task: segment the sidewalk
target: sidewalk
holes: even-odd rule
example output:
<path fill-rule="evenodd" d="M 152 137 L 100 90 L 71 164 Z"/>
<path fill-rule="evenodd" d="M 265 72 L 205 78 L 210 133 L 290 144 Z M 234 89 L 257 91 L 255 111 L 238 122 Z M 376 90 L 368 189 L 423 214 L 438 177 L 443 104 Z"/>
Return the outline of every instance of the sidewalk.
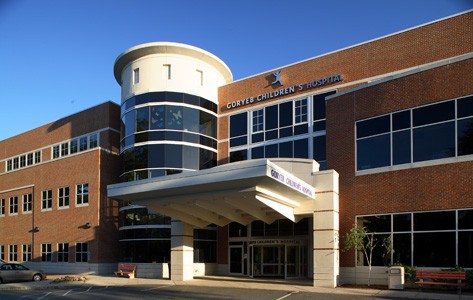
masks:
<path fill-rule="evenodd" d="M 132 286 L 136 285 L 179 286 L 206 286 L 228 288 L 240 288 L 243 286 L 248 289 L 281 290 L 293 292 L 316 293 L 328 293 L 346 295 L 371 296 L 390 298 L 409 299 L 452 299 L 473 300 L 473 295 L 470 293 L 459 295 L 453 290 L 449 293 L 431 292 L 422 292 L 411 290 L 387 290 L 382 289 L 342 287 L 332 288 L 313 287 L 311 280 L 287 280 L 265 279 L 260 280 L 244 277 L 208 276 L 196 278 L 186 282 L 161 279 L 133 278 L 133 279 L 111 276 L 86 275 L 87 280 L 84 282 L 75 281 L 71 282 L 61 282 L 55 283 L 54 279 L 64 277 L 64 275 L 48 275 L 48 279 L 43 281 L 0 284 L 0 291 L 11 290 L 61 289 L 96 286 Z"/>

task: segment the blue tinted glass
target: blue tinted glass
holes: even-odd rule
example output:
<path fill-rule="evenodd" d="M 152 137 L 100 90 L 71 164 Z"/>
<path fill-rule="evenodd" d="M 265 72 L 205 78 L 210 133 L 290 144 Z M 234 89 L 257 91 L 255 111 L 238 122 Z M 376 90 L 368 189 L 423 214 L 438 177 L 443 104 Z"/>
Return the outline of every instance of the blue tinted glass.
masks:
<path fill-rule="evenodd" d="M 366 120 L 357 122 L 356 125 L 357 134 L 357 138 L 360 138 L 383 133 L 390 131 L 390 115 L 386 115 Z"/>
<path fill-rule="evenodd" d="M 247 143 L 247 137 L 245 136 L 241 136 L 243 137 L 234 138 L 230 139 L 230 147 L 234 147 L 242 145 L 246 145 Z"/>
<path fill-rule="evenodd" d="M 314 133 L 316 131 L 322 131 L 326 129 L 326 121 L 324 120 L 322 121 L 317 121 L 313 123 L 313 129 Z"/>
<path fill-rule="evenodd" d="M 293 130 L 292 125 L 291 127 L 287 127 L 279 130 L 279 137 L 281 138 L 291 136 L 293 135 L 293 131 L 291 130 Z"/>
<path fill-rule="evenodd" d="M 313 138 L 314 157 L 314 160 L 319 161 L 325 161 L 326 159 L 326 135 L 322 135 L 324 136 L 318 136 Z"/>
<path fill-rule="evenodd" d="M 473 96 L 469 96 L 471 97 L 467 97 L 460 99 L 457 100 L 457 110 L 458 118 L 466 117 L 469 116 L 473 116 Z"/>
<path fill-rule="evenodd" d="M 153 106 L 151 107 L 150 120 L 150 129 L 164 129 L 165 127 L 165 106 L 163 105 L 159 105 L 157 106 Z"/>
<path fill-rule="evenodd" d="M 269 131 L 268 130 L 265 134 L 265 139 L 268 140 L 277 139 L 278 137 L 278 131 L 276 128 L 275 130 Z"/>
<path fill-rule="evenodd" d="M 238 150 L 240 151 L 236 151 L 230 152 L 229 159 L 230 157 L 230 162 L 242 161 L 247 160 L 247 150 Z"/>
<path fill-rule="evenodd" d="M 314 120 L 316 120 L 325 119 L 325 115 L 326 105 L 325 97 L 335 93 L 335 91 L 330 91 L 332 92 L 322 93 L 324 94 L 315 95 L 313 101 L 313 110 Z"/>
<path fill-rule="evenodd" d="M 243 113 L 242 113 L 230 116 L 230 137 L 234 137 L 244 135 L 248 134 L 247 133 L 247 113 L 245 112 Z"/>
<path fill-rule="evenodd" d="M 304 134 L 308 132 L 308 124 L 303 124 L 295 126 L 294 127 L 294 135 Z"/>
<path fill-rule="evenodd" d="M 149 145 L 148 158 L 148 163 L 150 168 L 153 168 L 164 167 L 164 146 L 163 144 L 159 144 L 157 145 Z"/>
<path fill-rule="evenodd" d="M 450 120 L 455 118 L 455 103 L 452 99 L 452 101 L 445 102 L 427 106 L 413 109 L 413 120 L 414 126 L 418 126 L 440 122 Z"/>
<path fill-rule="evenodd" d="M 293 121 L 293 102 L 291 101 L 292 102 L 287 102 L 280 104 L 279 109 L 279 127 L 283 127 L 292 125 Z"/>
<path fill-rule="evenodd" d="M 410 110 L 406 111 L 404 111 L 392 114 L 393 130 L 394 131 L 407 128 L 410 128 Z"/>
<path fill-rule="evenodd" d="M 135 117 L 135 111 L 133 110 L 124 115 L 124 119 L 125 137 L 134 133 Z"/>
<path fill-rule="evenodd" d="M 138 108 L 136 111 L 136 131 L 135 129 L 136 132 L 145 131 L 149 130 L 149 107 L 141 107 L 143 108 Z"/>
<path fill-rule="evenodd" d="M 181 168 L 183 163 L 183 146 L 181 145 L 171 145 L 167 144 L 166 146 L 165 144 L 165 165 L 166 167 L 175 168 Z"/>
<path fill-rule="evenodd" d="M 252 151 L 252 159 L 264 158 L 264 146 L 261 146 L 259 147 L 254 148 L 250 151 Z"/>
<path fill-rule="evenodd" d="M 414 162 L 438 159 L 455 156 L 455 121 L 413 129 L 413 154 Z"/>
<path fill-rule="evenodd" d="M 134 151 L 135 159 L 134 165 L 134 169 L 144 169 L 148 167 L 148 147 L 146 146 L 141 146 L 139 147 L 135 147 Z"/>
<path fill-rule="evenodd" d="M 271 129 L 278 128 L 278 105 L 274 105 L 265 108 L 265 117 L 266 115 L 265 124 L 265 129 L 267 130 Z"/>
<path fill-rule="evenodd" d="M 385 134 L 379 136 L 363 139 L 357 141 L 357 170 L 364 170 L 374 168 L 382 167 L 390 165 L 390 134 Z"/>
<path fill-rule="evenodd" d="M 183 159 L 182 168 L 186 169 L 195 170 L 199 170 L 199 148 L 185 145 L 183 147 L 183 156 L 182 154 Z"/>
<path fill-rule="evenodd" d="M 265 158 L 274 158 L 278 157 L 278 144 L 273 144 L 275 145 L 270 145 L 265 147 Z"/>
<path fill-rule="evenodd" d="M 298 140 L 294 141 L 294 158 L 309 158 L 308 153 L 308 139 L 300 139 L 302 140 Z"/>
<path fill-rule="evenodd" d="M 255 143 L 260 142 L 264 140 L 264 133 L 260 133 L 256 134 L 253 134 L 252 137 L 252 143 Z"/>
<path fill-rule="evenodd" d="M 179 103 L 183 102 L 183 95 L 182 93 L 172 92 L 166 92 L 166 101 L 171 102 L 177 102 Z"/>
<path fill-rule="evenodd" d="M 293 156 L 293 143 L 294 142 L 291 141 L 287 142 L 279 144 L 279 157 L 292 158 Z"/>
<path fill-rule="evenodd" d="M 458 129 L 458 155 L 466 155 L 473 154 L 473 118 L 469 118 L 467 119 L 459 120 L 457 125 Z"/>
<path fill-rule="evenodd" d="M 167 105 L 166 108 L 166 127 L 167 129 L 171 129 L 182 130 L 183 126 L 183 107 L 181 106 L 175 106 Z"/>
<path fill-rule="evenodd" d="M 411 157 L 411 141 L 410 130 L 404 130 L 397 132 L 393 133 L 393 165 L 403 164 L 406 163 L 410 163 Z"/>

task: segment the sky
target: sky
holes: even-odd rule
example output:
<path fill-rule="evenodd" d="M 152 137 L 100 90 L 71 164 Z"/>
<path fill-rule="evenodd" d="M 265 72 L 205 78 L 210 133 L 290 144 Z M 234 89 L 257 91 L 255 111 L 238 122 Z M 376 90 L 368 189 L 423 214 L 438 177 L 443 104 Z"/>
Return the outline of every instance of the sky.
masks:
<path fill-rule="evenodd" d="M 143 43 L 161 41 L 185 43 L 207 50 L 222 59 L 232 71 L 234 80 L 243 78 L 400 31 L 468 10 L 473 8 L 473 0 L 324 0 L 271 0 L 197 0 L 0 0 L 0 141 L 107 101 L 120 102 L 120 87 L 113 76 L 113 66 L 116 58 L 128 48 Z"/>

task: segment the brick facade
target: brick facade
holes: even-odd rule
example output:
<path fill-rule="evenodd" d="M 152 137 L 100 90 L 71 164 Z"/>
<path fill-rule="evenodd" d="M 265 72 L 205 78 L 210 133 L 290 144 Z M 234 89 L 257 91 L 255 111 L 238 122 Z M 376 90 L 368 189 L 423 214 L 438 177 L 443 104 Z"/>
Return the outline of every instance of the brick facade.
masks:
<path fill-rule="evenodd" d="M 0 231 L 0 245 L 4 246 L 7 261 L 9 245 L 18 245 L 18 261 L 22 261 L 22 244 L 32 244 L 32 257 L 34 261 L 41 261 L 41 243 L 51 243 L 53 253 L 52 258 L 53 263 L 57 260 L 57 243 L 69 243 L 69 262 L 75 262 L 75 242 L 88 242 L 89 263 L 104 263 L 118 261 L 118 226 L 117 221 L 118 203 L 106 196 L 106 185 L 118 181 L 120 161 L 118 156 L 119 142 L 119 105 L 108 102 L 0 142 L 0 198 L 5 199 L 5 215 L 0 217 L 0 228 L 8 229 Z M 100 134 L 98 147 L 56 159 L 51 158 L 51 147 L 55 144 L 98 131 Z M 7 172 L 5 166 L 6 160 L 29 152 L 41 150 L 41 163 L 35 164 Z M 87 206 L 76 207 L 76 184 L 88 183 L 89 191 L 89 200 Z M 70 187 L 69 208 L 58 208 L 58 190 L 62 187 Z M 42 210 L 42 190 L 52 190 L 52 209 L 48 211 Z M 33 194 L 33 208 L 31 213 L 22 212 L 22 198 L 24 194 Z M 18 214 L 9 216 L 9 198 L 18 195 Z"/>

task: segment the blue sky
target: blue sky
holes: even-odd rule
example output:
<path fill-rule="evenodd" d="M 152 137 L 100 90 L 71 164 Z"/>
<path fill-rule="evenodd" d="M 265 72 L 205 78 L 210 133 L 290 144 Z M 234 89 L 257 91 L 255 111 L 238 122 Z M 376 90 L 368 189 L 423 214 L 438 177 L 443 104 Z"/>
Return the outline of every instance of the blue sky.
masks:
<path fill-rule="evenodd" d="M 134 45 L 155 41 L 170 41 L 191 44 L 211 52 L 223 60 L 233 72 L 234 79 L 240 79 L 272 69 L 419 25 L 473 8 L 473 0 L 354 0 L 322 1 L 298 0 L 285 1 L 249 0 L 228 1 L 192 0 L 185 1 L 135 0 L 0 0 L 0 140 L 5 139 L 109 100 L 120 103 L 120 88 L 113 77 L 113 64 L 118 55 Z"/>

